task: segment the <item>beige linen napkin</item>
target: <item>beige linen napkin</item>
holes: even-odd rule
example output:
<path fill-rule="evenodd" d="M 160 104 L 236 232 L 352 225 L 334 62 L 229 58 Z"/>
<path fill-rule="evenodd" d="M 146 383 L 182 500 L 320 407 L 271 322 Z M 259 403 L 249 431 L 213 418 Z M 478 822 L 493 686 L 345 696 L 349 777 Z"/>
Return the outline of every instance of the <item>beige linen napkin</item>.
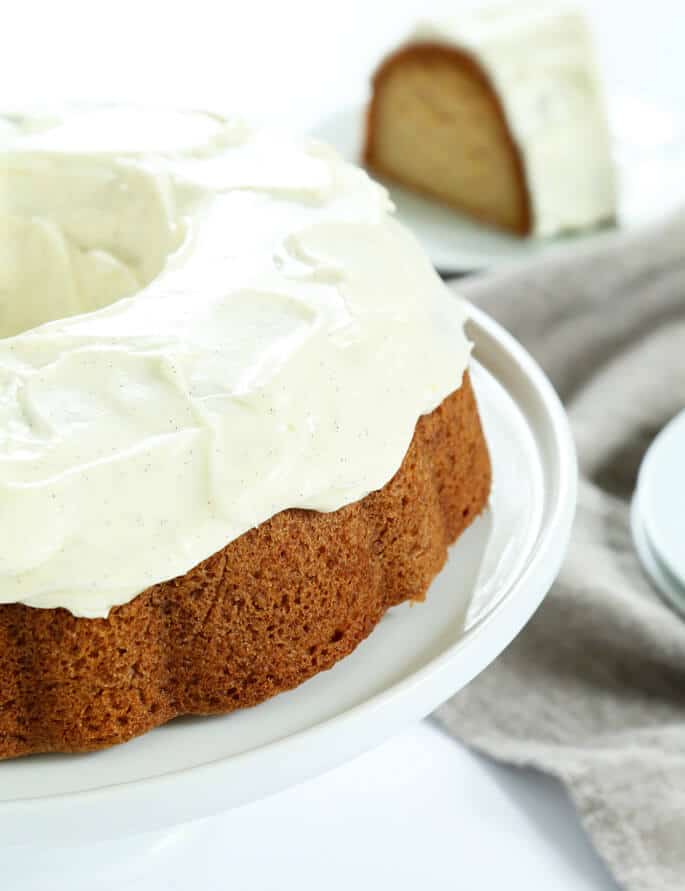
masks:
<path fill-rule="evenodd" d="M 580 470 L 579 502 L 571 546 L 557 583 L 530 624 L 490 668 L 437 712 L 437 718 L 455 737 L 505 763 L 531 766 L 559 778 L 566 787 L 595 846 L 623 888 L 633 891 L 685 891 L 685 624 L 656 594 L 642 571 L 630 537 L 629 507 L 640 459 L 654 435 L 685 403 L 685 214 L 649 231 L 599 240 L 599 245 L 505 273 L 459 282 L 455 288 L 506 326 L 541 363 L 567 406 L 578 450 Z"/>

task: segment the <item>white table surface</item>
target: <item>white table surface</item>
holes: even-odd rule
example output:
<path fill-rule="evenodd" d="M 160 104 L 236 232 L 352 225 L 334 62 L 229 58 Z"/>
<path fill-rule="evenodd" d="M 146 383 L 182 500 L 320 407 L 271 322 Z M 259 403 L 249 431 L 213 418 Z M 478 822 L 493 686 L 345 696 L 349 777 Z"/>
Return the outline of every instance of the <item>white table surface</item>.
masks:
<path fill-rule="evenodd" d="M 565 796 L 552 780 L 530 773 L 497 766 L 468 752 L 430 723 L 421 722 L 374 750 L 314 781 L 225 815 L 184 826 L 170 832 L 72 850 L 34 852 L 29 849 L 2 852 L 2 887 L 12 891 L 163 891 L 320 891 L 347 891 L 351 888 L 442 891 L 440 889 L 535 891 L 617 891 L 585 837 Z"/>
<path fill-rule="evenodd" d="M 608 891 L 616 887 L 592 850 L 563 791 L 554 782 L 533 774 L 496 766 L 472 754 L 425 721 L 369 753 L 319 779 L 243 809 L 158 836 L 141 837 L 73 851 L 13 852 L 5 864 L 2 886 L 15 891 L 99 891 L 103 889 L 248 889 L 252 891 L 375 888 L 553 889 L 557 891 Z M 266 2 L 122 0 L 115 2 L 22 0 L 3 23 L 3 51 L 0 55 L 0 105 L 64 99 L 131 99 L 241 110 L 303 130 L 363 94 L 371 66 L 421 12 L 455 9 L 455 0 L 376 0 Z M 595 24 L 606 77 L 612 88 L 676 105 L 685 99 L 681 44 L 685 26 L 685 6 L 676 0 L 653 0 L 648 4 L 628 4 L 620 0 L 585 0 Z"/>

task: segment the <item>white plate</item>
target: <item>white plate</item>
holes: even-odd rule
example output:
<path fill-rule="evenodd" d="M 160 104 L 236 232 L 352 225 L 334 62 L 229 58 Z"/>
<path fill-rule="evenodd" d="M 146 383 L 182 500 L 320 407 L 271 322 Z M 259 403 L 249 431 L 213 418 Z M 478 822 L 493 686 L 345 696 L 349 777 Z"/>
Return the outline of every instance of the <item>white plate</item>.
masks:
<path fill-rule="evenodd" d="M 638 488 L 631 505 L 631 527 L 633 542 L 644 570 L 656 589 L 666 600 L 673 607 L 685 617 L 685 586 L 681 585 L 660 559 L 659 555 L 652 545 L 646 530 L 643 516 L 644 510 L 644 499 L 642 491 Z"/>
<path fill-rule="evenodd" d="M 685 123 L 681 117 L 647 98 L 617 95 L 611 97 L 609 105 L 614 152 L 619 178 L 619 221 L 621 226 L 629 227 L 649 222 L 685 203 Z M 457 212 L 396 185 L 386 183 L 397 209 L 398 218 L 414 231 L 436 267 L 444 273 L 467 272 L 521 261 L 564 248 L 573 243 L 606 237 L 613 229 L 591 230 L 583 233 L 550 239 L 518 238 L 481 225 Z M 318 124 L 312 132 L 313 136 L 331 144 L 347 159 L 358 164 L 360 158 L 365 106 L 360 102 L 336 113 Z"/>
<path fill-rule="evenodd" d="M 330 671 L 255 708 L 212 719 L 180 719 L 123 746 L 86 756 L 37 756 L 0 763 L 0 836 L 4 844 L 82 842 L 161 828 L 224 810 L 275 792 L 324 771 L 382 741 L 410 721 L 422 717 L 471 680 L 503 650 L 535 611 L 558 572 L 568 541 L 575 508 L 577 470 L 572 440 L 563 408 L 546 378 L 523 348 L 489 318 L 473 308 L 470 334 L 476 346 L 473 378 L 492 456 L 494 480 L 491 509 L 470 528 L 451 551 L 448 564 L 434 583 L 425 604 L 395 608 L 353 654 Z"/>
<path fill-rule="evenodd" d="M 641 464 L 634 507 L 634 512 L 639 529 L 638 536 L 642 542 L 641 557 L 648 551 L 652 554 L 652 562 L 658 565 L 657 583 L 662 591 L 666 585 L 671 600 L 675 599 L 681 610 L 685 610 L 685 504 L 685 411 L 681 411 L 659 434 L 649 448 Z"/>

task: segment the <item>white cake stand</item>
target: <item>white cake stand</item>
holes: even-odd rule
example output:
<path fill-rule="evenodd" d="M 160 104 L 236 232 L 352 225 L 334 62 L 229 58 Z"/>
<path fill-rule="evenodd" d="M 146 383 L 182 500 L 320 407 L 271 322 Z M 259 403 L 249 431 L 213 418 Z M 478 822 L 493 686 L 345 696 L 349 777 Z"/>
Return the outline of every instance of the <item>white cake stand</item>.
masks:
<path fill-rule="evenodd" d="M 494 480 L 490 510 L 459 540 L 424 604 L 396 608 L 352 655 L 330 671 L 258 707 L 220 718 L 178 720 L 137 740 L 101 753 L 82 756 L 37 756 L 0 763 L 0 827 L 4 877 L 31 867 L 30 850 L 40 850 L 43 863 L 49 851 L 64 845 L 91 845 L 97 841 L 168 828 L 205 816 L 269 795 L 327 770 L 373 746 L 431 710 L 470 681 L 502 651 L 532 615 L 555 578 L 566 549 L 575 508 L 577 471 L 573 444 L 564 411 L 547 379 L 524 349 L 493 321 L 473 308 L 469 332 L 476 346 L 472 375 L 492 456 Z"/>

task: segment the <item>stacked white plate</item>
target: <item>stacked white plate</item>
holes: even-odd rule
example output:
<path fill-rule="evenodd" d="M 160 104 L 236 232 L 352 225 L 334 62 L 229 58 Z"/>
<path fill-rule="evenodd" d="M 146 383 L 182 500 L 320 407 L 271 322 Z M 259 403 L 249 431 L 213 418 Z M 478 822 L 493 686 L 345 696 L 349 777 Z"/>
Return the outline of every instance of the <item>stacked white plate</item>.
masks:
<path fill-rule="evenodd" d="M 648 450 L 641 466 L 633 502 L 631 519 L 634 542 L 644 568 L 658 589 L 676 609 L 685 615 L 685 409 L 669 423 L 656 438 Z"/>

